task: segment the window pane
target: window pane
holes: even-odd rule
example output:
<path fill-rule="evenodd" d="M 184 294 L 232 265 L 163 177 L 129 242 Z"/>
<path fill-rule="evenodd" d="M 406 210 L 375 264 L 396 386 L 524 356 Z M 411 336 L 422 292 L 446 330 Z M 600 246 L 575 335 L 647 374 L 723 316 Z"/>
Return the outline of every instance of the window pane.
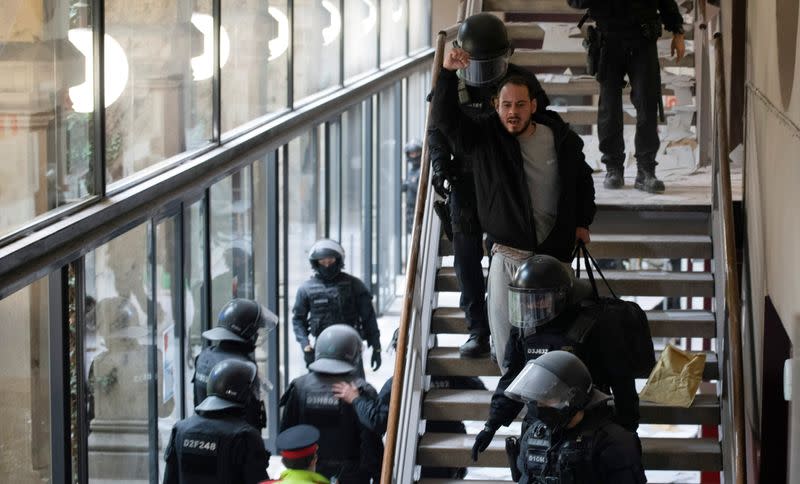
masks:
<path fill-rule="evenodd" d="M 363 186 L 364 182 L 363 131 L 364 126 L 362 105 L 357 105 L 342 115 L 342 177 L 341 198 L 342 202 L 341 219 L 341 242 L 348 255 L 346 262 L 346 271 L 366 281 L 370 280 L 370 276 L 364 273 L 363 256 L 365 249 L 365 245 L 363 229 L 364 219 L 364 193 Z"/>
<path fill-rule="evenodd" d="M 194 402 L 193 385 L 190 380 L 194 372 L 195 359 L 202 349 L 203 343 L 201 332 L 208 327 L 208 315 L 204 314 L 207 295 L 205 289 L 204 281 L 205 273 L 205 239 L 206 229 L 204 219 L 205 215 L 204 204 L 202 200 L 198 200 L 187 208 L 184 214 L 184 266 L 186 284 L 185 291 L 185 323 L 186 345 L 185 368 L 186 416 L 194 414 L 194 406 L 200 402 Z"/>
<path fill-rule="evenodd" d="M 289 142 L 288 167 L 288 204 L 287 208 L 288 224 L 288 237 L 287 284 L 289 308 L 293 306 L 298 287 L 311 275 L 308 254 L 315 241 L 323 235 L 318 226 L 319 173 L 320 153 L 320 128 L 316 128 L 305 134 Z M 303 356 L 299 345 L 292 334 L 289 337 L 289 378 L 292 379 L 306 372 Z"/>
<path fill-rule="evenodd" d="M 158 363 L 156 378 L 156 391 L 158 406 L 158 429 L 159 483 L 163 480 L 164 469 L 165 465 L 163 459 L 173 425 L 181 418 L 180 400 L 181 396 L 180 354 L 179 347 L 181 312 L 179 293 L 181 289 L 182 271 L 177 243 L 180 239 L 176 215 L 165 219 L 156 224 L 156 245 L 155 250 L 156 272 L 156 305 L 155 309 L 156 323 L 156 348 Z M 191 373 L 186 379 L 191 381 Z"/>
<path fill-rule="evenodd" d="M 154 414 L 161 413 L 159 409 L 152 408 L 152 401 L 155 397 L 157 366 L 162 364 L 162 358 L 157 359 L 153 341 L 154 337 L 153 322 L 148 319 L 148 305 L 152 299 L 147 251 L 147 225 L 141 225 L 86 254 L 87 311 L 85 319 L 84 346 L 87 373 L 86 396 L 89 427 L 88 446 L 88 467 L 90 480 L 143 480 L 149 478 L 150 470 L 151 444 L 156 429 L 147 424 Z"/>
<path fill-rule="evenodd" d="M 344 55 L 345 63 L 345 79 L 350 78 L 377 68 L 378 42 L 378 10 L 379 0 L 344 0 L 344 6 L 345 26 L 344 33 L 345 51 Z"/>
<path fill-rule="evenodd" d="M 377 171 L 379 189 L 378 194 L 378 264 L 379 310 L 385 310 L 391 302 L 395 293 L 395 277 L 399 272 L 400 259 L 399 250 L 400 223 L 401 147 L 399 123 L 400 117 L 400 88 L 396 86 L 379 93 L 379 145 Z"/>
<path fill-rule="evenodd" d="M 105 81 L 107 178 L 110 184 L 158 163 L 170 157 L 206 144 L 212 136 L 211 125 L 212 108 L 211 89 L 213 66 L 213 37 L 210 1 L 200 2 L 193 0 L 165 0 L 144 4 L 138 0 L 105 0 L 105 41 Z"/>
<path fill-rule="evenodd" d="M 409 0 L 409 49 L 412 53 L 419 50 L 431 46 L 431 0 Z"/>
<path fill-rule="evenodd" d="M 48 292 L 48 278 L 43 278 L 0 301 L 0 337 L 4 343 L 3 350 L 0 354 L 0 386 L 3 390 L 0 394 L 0 413 L 3 417 L 3 424 L 0 428 L 0 440 L 3 448 L 0 454 L 0 474 L 14 482 L 31 483 L 48 482 L 51 476 L 50 433 L 50 359 L 49 344 L 50 312 Z M 53 308 L 57 313 L 61 308 Z"/>
<path fill-rule="evenodd" d="M 381 66 L 406 55 L 407 40 L 408 8 L 407 0 L 382 0 L 381 5 L 380 40 L 380 58 Z"/>
<path fill-rule="evenodd" d="M 298 100 L 339 84 L 340 83 L 341 35 L 342 24 L 340 0 L 296 0 L 294 4 L 294 36 L 293 40 L 294 76 L 294 99 Z"/>
<path fill-rule="evenodd" d="M 211 218 L 210 222 L 211 248 L 212 300 L 211 325 L 215 326 L 222 307 L 233 298 L 254 298 L 254 284 L 252 248 L 252 188 L 251 167 L 247 166 L 240 171 L 213 185 L 210 190 Z"/>
<path fill-rule="evenodd" d="M 13 0 L 3 3 L 0 27 L 0 145 L 3 161 L 0 165 L 0 236 L 5 235 L 52 209 L 75 202 L 98 192 L 93 183 L 94 167 L 92 155 L 91 106 L 92 88 L 85 74 L 91 72 L 92 56 L 81 39 L 91 39 L 89 7 L 80 7 L 72 0 L 51 0 L 46 10 L 41 2 Z"/>
<path fill-rule="evenodd" d="M 226 1 L 222 1 L 221 32 L 222 41 L 221 50 L 222 78 L 221 82 L 222 130 L 227 131 L 259 117 L 287 107 L 288 82 L 288 54 L 290 27 L 288 17 L 288 0 L 257 1 L 253 0 Z M 230 49 L 224 49 L 226 36 L 229 40 Z"/>

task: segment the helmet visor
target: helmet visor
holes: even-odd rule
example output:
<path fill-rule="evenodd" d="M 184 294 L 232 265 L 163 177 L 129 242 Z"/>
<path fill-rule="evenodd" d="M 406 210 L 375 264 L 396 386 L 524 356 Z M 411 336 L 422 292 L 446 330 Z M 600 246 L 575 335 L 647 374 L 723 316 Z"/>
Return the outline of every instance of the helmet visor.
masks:
<path fill-rule="evenodd" d="M 566 289 L 525 289 L 509 287 L 509 323 L 516 327 L 526 329 L 543 325 L 555 318 L 563 309 L 566 298 Z"/>
<path fill-rule="evenodd" d="M 482 86 L 493 83 L 501 78 L 506 73 L 508 65 L 508 54 L 489 59 L 470 59 L 469 64 L 466 68 L 457 70 L 457 75 L 466 82 L 467 85 L 474 86 Z"/>
<path fill-rule="evenodd" d="M 505 391 L 505 395 L 515 400 L 527 403 L 535 402 L 540 406 L 547 406 L 555 408 L 562 408 L 569 404 L 570 387 L 554 374 L 541 366 L 535 364 L 535 360 L 530 360 Z"/>

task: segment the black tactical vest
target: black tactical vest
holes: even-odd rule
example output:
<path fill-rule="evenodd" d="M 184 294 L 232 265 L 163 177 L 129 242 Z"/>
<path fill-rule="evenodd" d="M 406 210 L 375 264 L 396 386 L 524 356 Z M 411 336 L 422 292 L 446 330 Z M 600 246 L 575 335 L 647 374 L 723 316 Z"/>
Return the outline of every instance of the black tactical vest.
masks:
<path fill-rule="evenodd" d="M 316 337 L 326 328 L 335 324 L 346 324 L 354 327 L 361 332 L 359 317 L 352 280 L 349 275 L 342 273 L 332 280 L 327 281 L 315 276 L 304 283 L 303 288 L 308 299 L 309 314 L 308 315 L 309 333 Z"/>
<path fill-rule="evenodd" d="M 535 484 L 587 484 L 597 480 L 593 474 L 592 457 L 594 437 L 594 431 L 586 431 L 562 442 L 555 442 L 550 429 L 540 421 L 537 421 L 526 430 L 521 443 L 518 465 L 524 477 L 520 482 Z"/>
<path fill-rule="evenodd" d="M 177 471 L 181 482 L 190 482 L 194 484 L 220 484 L 245 482 L 244 476 L 262 476 L 266 479 L 266 467 L 268 460 L 259 432 L 240 417 L 232 415 L 224 415 L 217 418 L 211 418 L 201 415 L 194 415 L 177 423 L 174 432 L 174 438 L 167 450 L 167 457 L 173 452 L 177 458 Z"/>

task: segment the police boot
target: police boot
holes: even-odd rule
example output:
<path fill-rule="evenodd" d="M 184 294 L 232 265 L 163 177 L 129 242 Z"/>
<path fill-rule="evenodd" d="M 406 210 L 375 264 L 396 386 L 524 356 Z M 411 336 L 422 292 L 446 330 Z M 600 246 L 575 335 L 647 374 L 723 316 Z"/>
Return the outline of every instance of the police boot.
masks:
<path fill-rule="evenodd" d="M 622 166 L 612 165 L 606 165 L 606 173 L 604 181 L 604 187 L 607 189 L 621 189 L 624 185 L 624 171 Z"/>
<path fill-rule="evenodd" d="M 651 167 L 637 167 L 637 175 L 635 181 L 635 188 L 646 192 L 656 194 L 665 192 L 665 184 L 655 176 L 655 166 Z"/>
<path fill-rule="evenodd" d="M 460 356 L 464 358 L 479 358 L 488 356 L 490 352 L 489 335 L 472 334 L 469 338 L 459 349 Z"/>

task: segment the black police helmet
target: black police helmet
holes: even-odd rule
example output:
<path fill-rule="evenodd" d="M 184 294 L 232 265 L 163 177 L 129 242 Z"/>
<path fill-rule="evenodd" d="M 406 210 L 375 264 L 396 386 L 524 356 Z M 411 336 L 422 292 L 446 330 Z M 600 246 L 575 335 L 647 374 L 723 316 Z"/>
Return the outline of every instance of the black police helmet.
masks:
<path fill-rule="evenodd" d="M 506 28 L 504 22 L 496 16 L 486 12 L 473 15 L 465 19 L 459 28 L 457 35 L 457 45 L 469 53 L 471 59 L 484 60 L 507 55 L 511 47 Z"/>
<path fill-rule="evenodd" d="M 407 157 L 413 153 L 417 153 L 417 158 L 421 156 L 422 147 L 422 143 L 417 139 L 413 139 L 405 144 L 404 148 L 404 152 Z"/>
<path fill-rule="evenodd" d="M 535 402 L 539 405 L 562 409 L 568 407 L 574 412 L 585 408 L 593 396 L 592 381 L 591 374 L 583 362 L 575 355 L 566 351 L 551 351 L 533 360 L 529 361 L 527 365 L 507 388 L 505 394 L 513 399 L 526 402 Z"/>
<path fill-rule="evenodd" d="M 248 400 L 255 396 L 254 385 L 257 373 L 257 367 L 253 362 L 230 359 L 226 359 L 216 364 L 209 374 L 207 384 L 207 396 L 195 409 L 199 411 L 212 411 L 230 408 L 244 408 Z"/>
<path fill-rule="evenodd" d="M 309 252 L 309 261 L 311 262 L 312 268 L 317 269 L 319 260 L 328 257 L 334 257 L 339 265 L 343 266 L 345 257 L 345 252 L 342 246 L 337 242 L 331 239 L 321 239 L 314 243 L 314 244 Z"/>
<path fill-rule="evenodd" d="M 555 318 L 563 311 L 573 284 L 573 279 L 567 267 L 556 258 L 546 255 L 535 255 L 524 262 L 517 270 L 509 285 L 509 322 L 514 326 L 528 329 L 543 325 Z"/>
<path fill-rule="evenodd" d="M 327 327 L 320 333 L 315 342 L 315 361 L 309 365 L 309 369 L 316 372 L 330 374 L 346 374 L 354 371 L 359 363 L 362 349 L 362 339 L 358 332 L 351 326 L 344 324 L 338 324 Z"/>
<path fill-rule="evenodd" d="M 202 336 L 211 341 L 231 341 L 249 344 L 255 346 L 259 337 L 262 336 L 276 327 L 278 322 L 278 317 L 259 303 L 248 299 L 242 299 L 236 298 L 227 303 L 220 312 L 217 326 L 204 332 Z"/>

